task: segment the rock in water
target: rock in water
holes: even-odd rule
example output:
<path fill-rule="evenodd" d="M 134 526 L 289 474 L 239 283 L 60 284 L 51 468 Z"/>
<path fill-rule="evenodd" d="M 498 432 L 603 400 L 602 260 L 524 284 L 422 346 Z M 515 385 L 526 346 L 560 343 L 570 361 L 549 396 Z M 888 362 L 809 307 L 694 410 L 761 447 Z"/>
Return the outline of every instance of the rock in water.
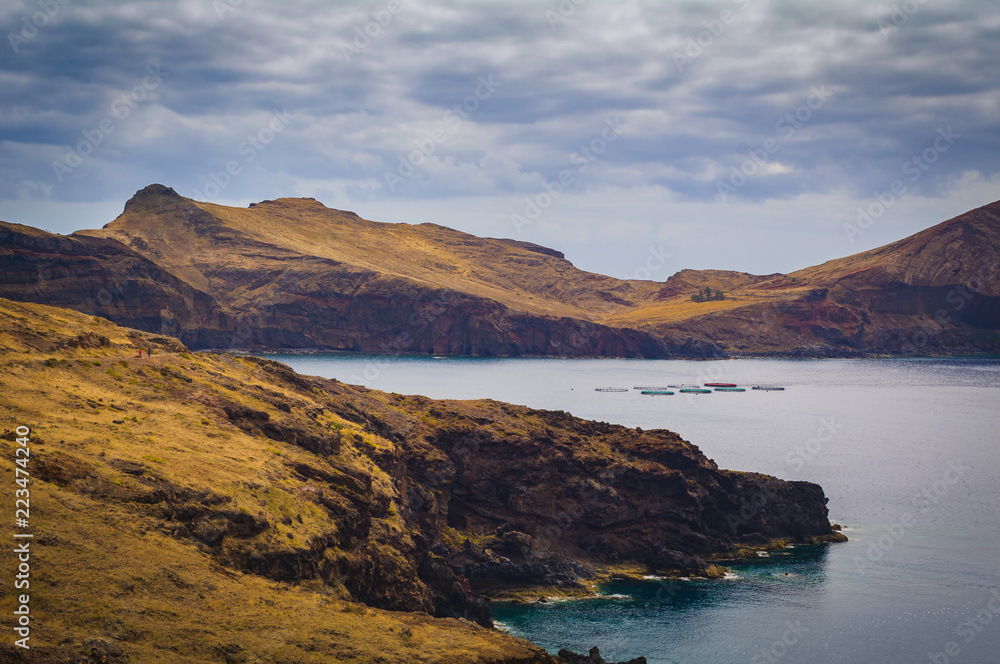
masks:
<path fill-rule="evenodd" d="M 582 655 L 566 649 L 562 649 L 558 653 L 559 658 L 570 664 L 613 664 L 607 662 L 601 657 L 598 646 L 590 648 L 589 655 Z M 634 659 L 617 663 L 618 664 L 646 664 L 646 658 L 641 656 Z"/>

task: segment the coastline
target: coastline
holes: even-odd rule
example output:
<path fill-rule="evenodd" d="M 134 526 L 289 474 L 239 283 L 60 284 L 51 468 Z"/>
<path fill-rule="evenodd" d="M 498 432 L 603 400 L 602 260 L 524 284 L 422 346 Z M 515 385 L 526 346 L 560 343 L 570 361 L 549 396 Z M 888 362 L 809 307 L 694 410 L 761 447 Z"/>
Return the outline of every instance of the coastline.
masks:
<path fill-rule="evenodd" d="M 551 585 L 497 588 L 484 593 L 491 601 L 518 604 L 542 603 L 554 599 L 584 599 L 601 597 L 600 587 L 612 581 L 681 581 L 700 580 L 719 581 L 727 578 L 731 571 L 724 563 L 752 560 L 762 553 L 776 553 L 784 551 L 791 545 L 797 547 L 828 545 L 849 541 L 839 530 L 833 534 L 798 540 L 787 538 L 773 540 L 766 545 L 740 547 L 737 551 L 703 556 L 710 563 L 703 573 L 682 573 L 678 572 L 654 573 L 645 565 L 633 562 L 615 564 L 595 565 L 592 577 L 581 580 L 580 585 L 575 587 Z"/>
<path fill-rule="evenodd" d="M 198 593 L 232 620 L 223 593 L 243 597 L 238 642 L 243 650 L 261 650 L 268 639 L 259 629 L 269 609 L 258 609 L 247 593 L 288 608 L 306 602 L 311 625 L 319 625 L 327 602 L 356 635 L 367 633 L 360 616 L 378 617 L 388 630 L 382 641 L 402 657 L 419 653 L 422 641 L 405 636 L 420 631 L 429 642 L 450 633 L 472 648 L 519 650 L 521 661 L 548 661 L 492 631 L 489 607 L 469 586 L 469 578 L 518 582 L 523 594 L 534 579 L 576 583 L 588 575 L 579 560 L 632 560 L 646 563 L 604 568 L 607 575 L 674 569 L 721 576 L 722 568 L 698 558 L 697 551 L 734 551 L 741 544 L 801 532 L 824 535 L 831 531 L 821 486 L 720 469 L 695 446 L 669 431 L 626 427 L 485 399 L 465 401 L 408 397 L 297 374 L 287 366 L 267 359 L 189 351 L 173 338 L 139 332 L 69 310 L 2 300 L 6 346 L 0 371 L 33 435 L 32 474 L 46 485 L 37 497 L 41 512 L 59 516 L 45 521 L 47 554 L 69 575 L 79 556 L 80 529 L 97 534 L 86 554 L 98 565 L 79 579 L 100 603 L 132 602 L 159 611 L 175 611 L 172 602 L 193 603 Z M 191 622 L 151 624 L 140 612 L 122 621 L 128 651 L 150 662 L 164 638 L 199 656 L 212 646 L 191 630 L 214 619 L 200 612 Z M 53 603 L 47 619 L 70 638 L 83 642 L 100 635 L 79 622 L 95 609 L 66 596 L 61 585 L 47 589 Z M 768 501 L 768 512 L 750 515 L 739 537 L 725 529 L 725 517 L 762 494 Z M 588 535 L 593 524 L 613 526 L 605 534 Z M 105 551 L 103 541 L 122 543 Z"/>
<path fill-rule="evenodd" d="M 1000 354 L 980 353 L 943 353 L 939 354 L 923 353 L 919 354 L 871 352 L 860 351 L 842 354 L 830 353 L 811 354 L 806 351 L 780 351 L 753 353 L 740 352 L 721 357 L 687 356 L 651 357 L 636 357 L 609 355 L 567 355 L 545 354 L 487 355 L 405 352 L 387 352 L 383 353 L 337 349 L 307 348 L 277 349 L 242 349 L 206 348 L 195 351 L 204 353 L 258 356 L 284 355 L 301 356 L 328 355 L 351 357 L 463 359 L 576 359 L 667 360 L 708 362 L 730 360 L 782 359 L 794 360 L 899 359 L 962 359 L 979 360 L 1000 359 Z"/>

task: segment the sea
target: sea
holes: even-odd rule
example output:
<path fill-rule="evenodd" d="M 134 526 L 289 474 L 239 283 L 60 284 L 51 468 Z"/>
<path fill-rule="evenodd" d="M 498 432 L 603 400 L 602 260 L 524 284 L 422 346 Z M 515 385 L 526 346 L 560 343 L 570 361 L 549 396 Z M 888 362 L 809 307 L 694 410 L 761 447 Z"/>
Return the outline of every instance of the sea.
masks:
<path fill-rule="evenodd" d="M 609 663 L 645 655 L 648 664 L 823 663 L 1000 663 L 1000 358 L 925 358 L 825 360 L 745 359 L 710 361 L 525 358 L 492 359 L 305 354 L 269 356 L 299 371 L 392 392 L 458 399 L 491 398 L 644 429 L 662 428 L 677 432 L 722 467 L 820 483 L 828 497 L 831 520 L 842 525 L 847 543 L 794 547 L 728 563 L 729 575 L 719 580 L 647 578 L 606 584 L 598 597 L 523 604 L 493 603 L 497 627 L 537 643 L 554 653 L 563 648 L 585 653 L 595 644 Z M 647 397 L 634 388 L 709 382 L 783 386 L 786 390 Z M 597 391 L 612 386 L 626 391 Z"/>

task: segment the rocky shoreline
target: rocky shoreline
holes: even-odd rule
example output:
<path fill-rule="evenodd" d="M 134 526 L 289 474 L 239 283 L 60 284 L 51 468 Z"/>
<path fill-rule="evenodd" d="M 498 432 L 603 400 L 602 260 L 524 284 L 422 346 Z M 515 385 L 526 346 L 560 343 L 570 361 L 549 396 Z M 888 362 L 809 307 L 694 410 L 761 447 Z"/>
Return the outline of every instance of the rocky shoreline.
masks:
<path fill-rule="evenodd" d="M 926 358 L 962 358 L 985 359 L 1000 357 L 995 353 L 975 352 L 972 348 L 965 352 L 936 353 L 932 352 L 911 353 L 907 352 L 885 352 L 832 349 L 806 349 L 783 351 L 738 352 L 721 350 L 717 356 L 675 356 L 649 359 L 672 359 L 694 361 L 736 360 L 747 359 L 831 359 L 895 359 L 921 357 Z M 260 347 L 252 351 L 239 349 L 211 348 L 200 349 L 199 352 L 247 356 L 276 355 L 308 356 L 321 355 L 356 356 L 425 358 L 430 356 L 445 357 L 469 357 L 462 355 L 452 355 L 421 352 L 396 352 L 392 353 L 366 352 L 338 349 Z M 524 359 L 558 358 L 569 359 L 635 359 L 629 356 L 520 354 L 501 356 L 490 355 L 485 357 L 506 357 Z"/>
<path fill-rule="evenodd" d="M 51 605 L 46 618 L 70 639 L 122 638 L 126 651 L 152 653 L 165 641 L 202 655 L 216 645 L 237 652 L 262 652 L 269 601 L 301 616 L 301 628 L 314 632 L 333 621 L 347 635 L 321 646 L 334 658 L 386 639 L 401 658 L 439 640 L 435 633 L 454 632 L 460 644 L 520 654 L 469 661 L 548 662 L 535 646 L 498 635 L 492 627 L 489 598 L 512 590 L 583 593 L 604 574 L 632 571 L 663 576 L 719 576 L 719 560 L 782 542 L 807 543 L 841 538 L 829 522 L 824 492 L 817 484 L 720 469 L 695 446 L 669 431 L 632 428 L 489 400 L 457 401 L 386 393 L 295 373 L 284 364 L 256 357 L 190 352 L 172 338 L 130 330 L 70 311 L 0 300 L 4 332 L 0 371 L 18 415 L 33 425 L 32 475 L 45 489 L 37 498 L 47 527 L 44 554 L 69 575 L 85 554 L 87 575 L 48 589 Z M 198 636 L 201 625 L 234 617 L 248 624 L 220 645 L 217 636 Z M 131 611 L 93 632 L 91 611 L 123 604 L 147 609 Z M 182 610 L 196 623 L 150 622 L 148 611 Z M 201 596 L 212 599 L 213 613 L 195 614 Z M 302 637 L 281 636 L 302 654 Z M 99 599 L 91 606 L 73 598 L 88 593 Z M 153 355 L 137 359 L 137 348 L 153 348 Z M 249 593 L 238 605 L 225 598 Z"/>
<path fill-rule="evenodd" d="M 646 664 L 646 658 L 641 656 L 633 659 L 616 663 L 610 663 L 605 661 L 600 654 L 599 647 L 595 646 L 590 649 L 588 655 L 582 655 L 566 649 L 559 650 L 558 655 L 559 659 L 569 664 Z"/>

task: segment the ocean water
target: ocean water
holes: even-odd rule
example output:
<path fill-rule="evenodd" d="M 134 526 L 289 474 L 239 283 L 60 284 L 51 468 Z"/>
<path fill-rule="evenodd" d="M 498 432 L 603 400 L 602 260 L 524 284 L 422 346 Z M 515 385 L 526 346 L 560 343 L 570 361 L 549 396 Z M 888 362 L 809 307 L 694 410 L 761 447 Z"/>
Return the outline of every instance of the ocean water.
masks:
<path fill-rule="evenodd" d="M 438 398 L 491 398 L 542 408 L 565 410 L 583 418 L 676 431 L 723 467 L 818 482 L 828 495 L 831 520 L 843 524 L 849 543 L 798 548 L 728 564 L 732 574 L 719 581 L 651 579 L 606 585 L 598 598 L 523 605 L 496 603 L 493 610 L 499 626 L 554 651 L 564 647 L 583 653 L 596 644 L 609 662 L 644 655 L 651 664 L 798 662 L 1000 663 L 1000 359 L 731 360 L 710 362 L 654 360 L 397 358 L 335 355 L 269 355 L 299 371 L 394 392 L 423 394 Z M 713 393 L 708 395 L 641 396 L 633 387 L 710 381 L 784 385 L 784 392 Z M 630 388 L 624 393 L 595 392 L 605 386 Z"/>

